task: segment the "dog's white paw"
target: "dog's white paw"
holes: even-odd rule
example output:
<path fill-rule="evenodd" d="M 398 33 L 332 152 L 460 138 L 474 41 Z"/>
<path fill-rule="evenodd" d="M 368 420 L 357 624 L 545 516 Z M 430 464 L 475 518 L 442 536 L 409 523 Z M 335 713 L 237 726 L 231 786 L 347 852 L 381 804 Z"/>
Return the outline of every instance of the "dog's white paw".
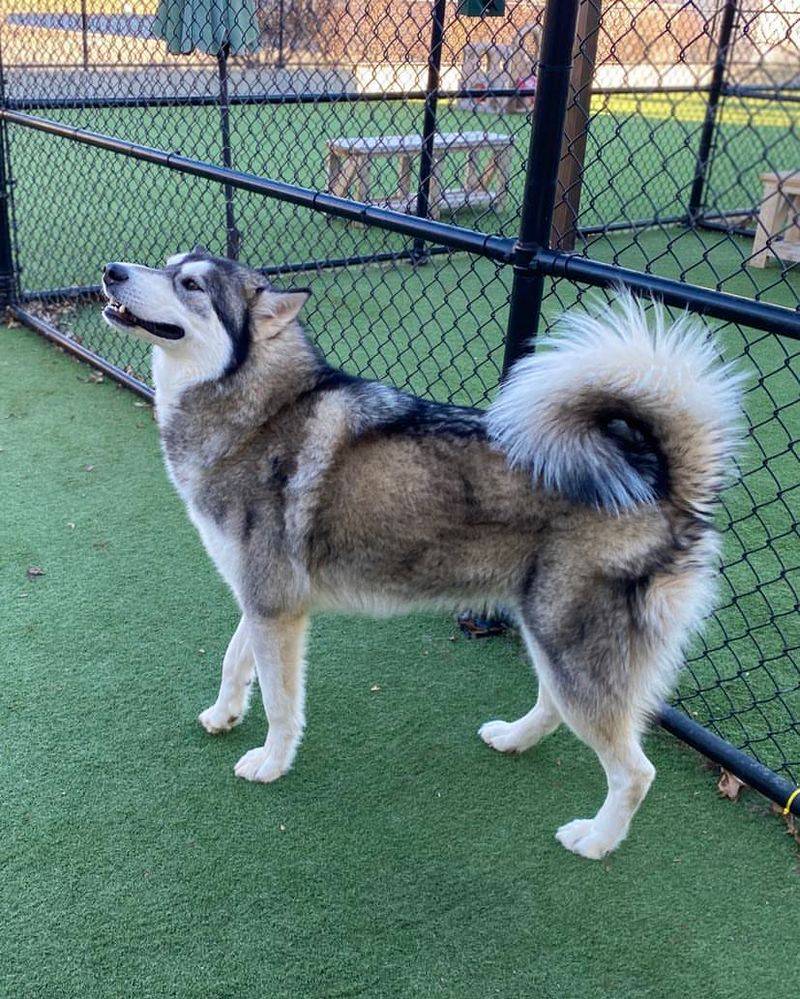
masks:
<path fill-rule="evenodd" d="M 229 731 L 243 721 L 243 713 L 236 714 L 219 707 L 215 704 L 200 713 L 198 720 L 199 724 L 210 734 L 214 735 Z"/>
<path fill-rule="evenodd" d="M 576 854 L 592 860 L 602 859 L 617 846 L 619 841 L 609 841 L 608 837 L 599 830 L 596 821 L 592 819 L 577 819 L 560 827 L 556 834 L 556 839 L 567 849 Z"/>
<path fill-rule="evenodd" d="M 510 753 L 522 752 L 527 746 L 523 744 L 515 724 L 500 720 L 492 720 L 483 724 L 478 731 L 480 738 L 488 745 L 499 752 Z"/>
<path fill-rule="evenodd" d="M 291 765 L 291 759 L 287 759 L 286 756 L 281 757 L 270 748 L 261 745 L 249 751 L 242 756 L 235 766 L 234 771 L 236 776 L 253 782 L 268 783 L 275 781 L 289 770 Z"/>

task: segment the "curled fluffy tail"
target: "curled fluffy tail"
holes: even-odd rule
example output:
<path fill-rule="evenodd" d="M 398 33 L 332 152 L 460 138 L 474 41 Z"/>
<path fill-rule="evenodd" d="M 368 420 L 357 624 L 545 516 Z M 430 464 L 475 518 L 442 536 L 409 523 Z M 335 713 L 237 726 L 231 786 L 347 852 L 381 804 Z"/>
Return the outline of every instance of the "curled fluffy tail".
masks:
<path fill-rule="evenodd" d="M 488 419 L 489 434 L 505 450 L 512 466 L 528 468 L 540 485 L 572 500 L 617 512 L 630 506 L 667 498 L 685 510 L 703 517 L 726 480 L 729 464 L 740 437 L 740 389 L 742 375 L 720 361 L 713 342 L 701 321 L 686 314 L 672 324 L 663 306 L 655 304 L 648 318 L 642 305 L 628 293 L 621 292 L 613 309 L 600 301 L 587 313 L 569 312 L 560 323 L 559 335 L 543 343 L 556 349 L 541 350 L 517 363 L 490 409 Z"/>

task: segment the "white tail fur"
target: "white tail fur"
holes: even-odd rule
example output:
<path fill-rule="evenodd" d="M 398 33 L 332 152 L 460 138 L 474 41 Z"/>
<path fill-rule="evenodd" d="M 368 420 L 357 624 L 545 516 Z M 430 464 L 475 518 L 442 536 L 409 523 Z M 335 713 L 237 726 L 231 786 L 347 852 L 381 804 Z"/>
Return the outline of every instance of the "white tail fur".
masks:
<path fill-rule="evenodd" d="M 529 468 L 536 482 L 571 499 L 615 511 L 664 497 L 702 517 L 725 482 L 730 461 L 740 437 L 740 386 L 744 376 L 720 360 L 714 343 L 702 321 L 685 313 L 672 324 L 663 305 L 655 304 L 648 318 L 643 305 L 627 292 L 619 291 L 613 308 L 598 300 L 587 313 L 569 312 L 559 324 L 556 337 L 539 342 L 554 349 L 540 350 L 516 363 L 488 413 L 489 435 L 504 449 L 512 466 Z"/>

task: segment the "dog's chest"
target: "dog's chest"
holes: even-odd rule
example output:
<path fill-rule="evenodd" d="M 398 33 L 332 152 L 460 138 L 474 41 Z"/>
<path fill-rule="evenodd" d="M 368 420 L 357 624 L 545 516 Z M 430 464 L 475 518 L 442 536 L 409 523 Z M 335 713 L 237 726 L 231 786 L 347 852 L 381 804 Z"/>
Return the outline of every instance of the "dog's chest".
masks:
<path fill-rule="evenodd" d="M 213 519 L 202 512 L 191 501 L 187 501 L 186 505 L 189 516 L 200 536 L 206 550 L 223 578 L 238 598 L 240 594 L 240 577 L 241 559 L 238 539 L 232 536 L 217 524 Z"/>
<path fill-rule="evenodd" d="M 175 461 L 165 450 L 165 463 L 171 480 L 184 503 L 190 519 L 197 530 L 206 550 L 223 578 L 238 598 L 241 584 L 241 556 L 239 538 L 224 528 L 224 520 L 219 521 L 204 511 L 200 498 L 203 494 L 205 479 L 201 464 L 188 460 Z"/>

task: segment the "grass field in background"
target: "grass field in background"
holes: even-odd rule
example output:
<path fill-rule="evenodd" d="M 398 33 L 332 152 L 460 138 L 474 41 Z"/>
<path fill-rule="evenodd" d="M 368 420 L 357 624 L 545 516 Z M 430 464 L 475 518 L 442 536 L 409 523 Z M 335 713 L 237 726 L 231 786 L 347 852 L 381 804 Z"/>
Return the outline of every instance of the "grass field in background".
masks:
<path fill-rule="evenodd" d="M 709 999 L 787 996 L 787 961 L 799 934 L 797 848 L 755 795 L 733 805 L 713 793 L 714 774 L 671 737 L 655 732 L 646 747 L 660 772 L 625 845 L 605 863 L 589 863 L 565 852 L 552 837 L 558 824 L 596 809 L 605 789 L 595 757 L 563 730 L 518 759 L 493 754 L 475 735 L 482 720 L 525 712 L 534 696 L 530 672 L 516 639 L 466 642 L 441 615 L 373 622 L 325 615 L 315 620 L 310 645 L 308 729 L 294 772 L 268 788 L 235 780 L 232 765 L 264 736 L 264 717 L 258 698 L 244 724 L 226 737 L 209 738 L 193 719 L 215 696 L 219 663 L 237 614 L 163 472 L 155 425 L 147 408 L 27 332 L 0 328 L 0 602 L 0 729 L 3 734 L 0 773 L 0 993 L 9 999 L 105 999 L 110 996 L 269 999 L 529 997 L 583 999 L 670 999 L 702 990 Z M 29 581 L 30 566 L 46 573 Z"/>
<path fill-rule="evenodd" d="M 18 164 L 16 200 L 25 287 L 33 289 L 94 281 L 98 262 L 123 251 L 156 259 L 201 236 L 212 249 L 224 247 L 222 193 L 219 186 L 42 134 L 12 128 L 12 160 Z M 629 218 L 668 217 L 686 212 L 704 104 L 699 95 L 676 95 L 668 99 L 597 98 L 594 105 L 582 199 L 581 224 L 589 225 Z M 387 103 L 237 107 L 231 110 L 232 148 L 236 168 L 315 189 L 326 189 L 326 140 L 342 136 L 418 133 L 423 109 L 421 102 Z M 708 206 L 715 211 L 754 206 L 760 198 L 759 172 L 794 166 L 799 146 L 796 118 L 769 109 L 765 102 L 751 102 L 754 127 L 744 131 L 739 100 L 724 101 L 717 153 L 708 191 Z M 238 191 L 237 208 L 246 257 L 264 263 L 340 256 L 402 246 L 404 241 L 385 232 L 325 222 L 313 214 Z M 52 118 L 218 164 L 221 157 L 218 110 L 213 108 L 48 111 Z M 502 212 L 461 211 L 455 221 L 487 231 L 516 235 L 528 133 L 524 115 L 501 116 L 464 111 L 447 102 L 440 107 L 438 126 L 442 132 L 485 129 L 510 132 L 516 139 L 509 198 Z M 395 184 L 394 168 L 383 164 L 374 170 L 376 192 L 388 195 Z M 715 281 L 725 287 L 738 270 L 749 249 L 742 244 L 730 270 L 718 272 Z M 463 155 L 450 156 L 444 180 L 452 183 L 463 167 Z M 49 225 L 54 208 L 58 208 L 59 227 Z"/>

